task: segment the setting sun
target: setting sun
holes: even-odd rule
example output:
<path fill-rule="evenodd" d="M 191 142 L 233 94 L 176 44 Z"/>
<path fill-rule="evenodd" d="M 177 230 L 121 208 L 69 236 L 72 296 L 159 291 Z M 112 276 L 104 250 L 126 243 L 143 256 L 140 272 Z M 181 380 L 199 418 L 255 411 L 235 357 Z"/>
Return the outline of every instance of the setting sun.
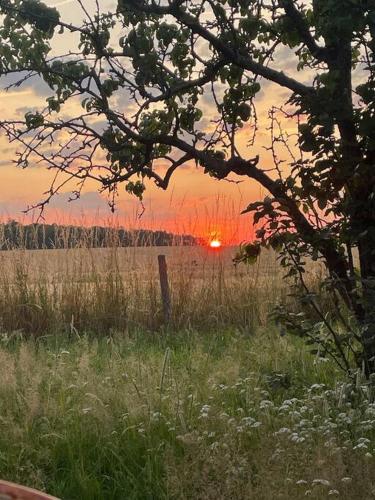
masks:
<path fill-rule="evenodd" d="M 222 245 L 221 241 L 215 239 L 210 242 L 210 247 L 213 248 L 220 248 Z"/>

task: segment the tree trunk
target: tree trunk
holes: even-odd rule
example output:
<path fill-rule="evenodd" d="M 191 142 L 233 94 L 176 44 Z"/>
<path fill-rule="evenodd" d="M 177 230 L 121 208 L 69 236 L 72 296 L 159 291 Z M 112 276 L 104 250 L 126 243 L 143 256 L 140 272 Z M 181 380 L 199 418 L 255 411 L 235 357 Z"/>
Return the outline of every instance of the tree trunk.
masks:
<path fill-rule="evenodd" d="M 362 321 L 363 331 L 362 335 L 365 373 L 367 377 L 375 373 L 375 243 L 374 238 L 370 237 L 362 238 L 359 244 L 359 257 L 361 270 L 362 290 L 362 294 L 363 316 Z"/>
<path fill-rule="evenodd" d="M 353 201 L 351 217 L 351 224 L 357 240 L 359 259 L 361 286 L 360 306 L 361 314 L 357 316 L 362 328 L 363 357 L 364 369 L 367 379 L 371 374 L 375 374 L 375 202 L 374 198 L 375 188 L 375 178 L 373 172 L 374 159 L 371 154 L 368 155 L 367 161 L 362 161 L 357 168 L 358 175 L 357 184 L 353 190 Z"/>

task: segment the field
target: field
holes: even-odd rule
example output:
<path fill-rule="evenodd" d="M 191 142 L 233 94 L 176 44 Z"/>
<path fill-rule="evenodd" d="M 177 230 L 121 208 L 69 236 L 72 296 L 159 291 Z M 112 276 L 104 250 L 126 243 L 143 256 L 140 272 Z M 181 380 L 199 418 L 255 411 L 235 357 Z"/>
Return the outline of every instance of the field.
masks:
<path fill-rule="evenodd" d="M 250 331 L 259 323 L 263 323 L 271 306 L 282 296 L 285 285 L 281 279 L 282 275 L 274 253 L 265 254 L 255 267 L 234 266 L 232 261 L 237 249 L 230 247 L 215 251 L 205 247 L 171 247 L 121 248 L 113 247 L 112 249 L 90 248 L 27 251 L 23 250 L 5 251 L 0 254 L 0 315 L 6 332 L 25 332 L 34 336 L 56 331 L 95 332 L 101 335 L 107 335 L 112 331 L 142 328 L 157 330 L 162 324 L 157 258 L 158 254 L 166 254 L 173 305 L 171 326 L 175 328 L 212 328 L 232 326 Z"/>
<path fill-rule="evenodd" d="M 330 361 L 322 361 L 309 354 L 299 340 L 281 334 L 268 317 L 273 306 L 280 300 L 288 300 L 289 284 L 283 280 L 274 254 L 266 253 L 255 267 L 234 267 L 231 260 L 236 249 L 226 248 L 216 253 L 206 248 L 172 248 L 90 249 L 35 251 L 15 250 L 1 253 L 0 292 L 0 363 L 3 368 L 0 383 L 0 478 L 42 489 L 65 500 L 92 499 L 285 499 L 316 498 L 370 499 L 375 497 L 375 406 L 371 389 L 359 380 L 354 389 Z M 164 326 L 157 271 L 157 254 L 167 255 L 172 295 L 172 316 L 170 324 Z M 313 286 L 319 279 L 320 268 L 313 268 L 309 279 Z"/>

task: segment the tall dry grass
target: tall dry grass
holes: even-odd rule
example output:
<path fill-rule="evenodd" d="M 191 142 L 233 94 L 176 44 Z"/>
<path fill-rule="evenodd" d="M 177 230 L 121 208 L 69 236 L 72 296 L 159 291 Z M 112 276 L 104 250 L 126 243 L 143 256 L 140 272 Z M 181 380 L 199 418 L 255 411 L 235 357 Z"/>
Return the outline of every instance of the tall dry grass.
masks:
<path fill-rule="evenodd" d="M 282 272 L 272 252 L 265 253 L 254 267 L 234 266 L 232 261 L 237 247 L 225 247 L 215 251 L 205 246 L 135 247 L 121 248 L 112 231 L 106 241 L 106 248 L 96 248 L 95 237 L 88 228 L 81 236 L 76 248 L 67 248 L 72 236 L 68 231 L 75 231 L 74 227 L 65 228 L 61 232 L 60 248 L 49 250 L 26 250 L 22 242 L 22 233 L 18 237 L 18 245 L 0 253 L 0 328 L 3 333 L 40 336 L 60 332 L 66 332 L 78 336 L 86 332 L 106 335 L 110 333 L 139 329 L 155 331 L 163 327 L 163 321 L 157 263 L 157 254 L 166 254 L 172 299 L 172 315 L 169 327 L 173 329 L 189 328 L 207 330 L 228 326 L 235 327 L 245 332 L 253 332 L 256 326 L 265 324 L 271 307 L 281 298 L 285 296 L 286 284 L 282 279 Z"/>

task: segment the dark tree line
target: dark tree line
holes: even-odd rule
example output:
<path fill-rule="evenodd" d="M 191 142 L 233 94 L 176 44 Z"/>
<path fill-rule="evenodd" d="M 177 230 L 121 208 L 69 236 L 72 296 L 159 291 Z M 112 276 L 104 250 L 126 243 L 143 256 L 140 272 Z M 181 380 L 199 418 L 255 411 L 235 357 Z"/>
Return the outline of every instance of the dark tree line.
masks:
<path fill-rule="evenodd" d="M 127 230 L 123 228 L 111 228 L 99 226 L 86 227 L 51 224 L 30 224 L 24 225 L 13 221 L 0 225 L 0 250 L 5 250 L 21 248 L 30 250 L 47 249 L 66 249 L 83 247 L 94 248 L 102 248 L 114 246 L 122 247 L 165 246 L 189 246 L 198 244 L 197 239 L 189 235 L 176 235 L 165 231 L 139 230 Z"/>

